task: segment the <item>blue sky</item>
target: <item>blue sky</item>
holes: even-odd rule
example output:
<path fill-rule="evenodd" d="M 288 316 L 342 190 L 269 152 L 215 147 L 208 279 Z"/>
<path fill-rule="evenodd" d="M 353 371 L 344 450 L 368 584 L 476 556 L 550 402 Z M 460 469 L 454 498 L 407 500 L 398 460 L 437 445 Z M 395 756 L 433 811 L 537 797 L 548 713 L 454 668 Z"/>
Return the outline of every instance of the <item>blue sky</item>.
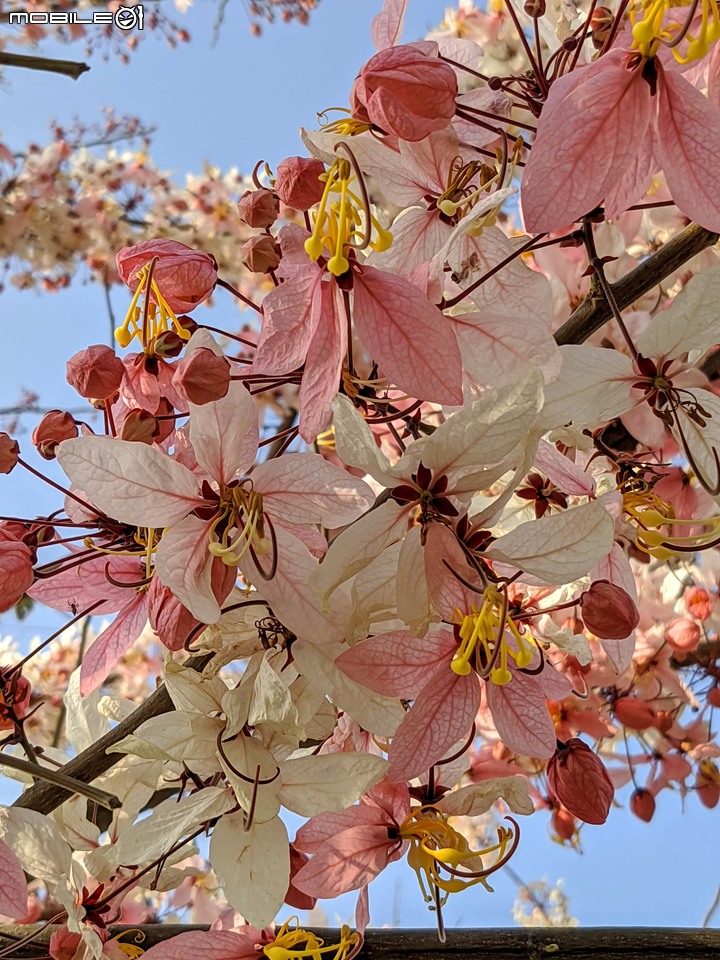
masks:
<path fill-rule="evenodd" d="M 158 166 L 183 178 L 186 171 L 200 171 L 205 162 L 248 172 L 261 157 L 274 167 L 283 157 L 302 152 L 297 128 L 314 125 L 316 111 L 344 104 L 358 68 L 374 53 L 368 28 L 381 0 L 322 0 L 309 28 L 283 24 L 267 28 L 260 39 L 252 38 L 241 2 L 232 0 L 216 47 L 210 45 L 216 5 L 208 0 L 196 0 L 186 17 L 176 17 L 192 34 L 193 42 L 170 51 L 164 41 L 147 37 L 127 67 L 114 58 L 91 60 L 92 70 L 76 81 L 25 71 L 7 71 L 7 83 L 0 90 L 1 140 L 18 150 L 31 141 L 46 142 L 48 121 L 68 123 L 75 114 L 89 121 L 110 104 L 120 113 L 136 114 L 155 127 L 153 157 Z M 680 796 L 666 792 L 659 798 L 656 818 L 647 826 L 622 809 L 613 809 L 607 826 L 584 829 L 582 857 L 549 841 L 543 813 L 523 822 L 523 839 L 512 865 L 525 880 L 564 877 L 572 911 L 583 924 L 698 926 L 718 884 L 717 849 L 707 839 L 717 834 L 717 811 L 706 811 L 692 795 L 686 800 L 684 817 Z M 45 406 L 77 405 L 77 398 L 64 381 L 64 361 L 83 346 L 106 339 L 107 319 L 101 289 L 76 282 L 67 291 L 54 295 L 19 292 L 7 287 L 0 297 L 0 327 L 3 337 L 0 407 L 13 405 L 22 386 L 38 391 Z M 394 911 L 403 926 L 432 925 L 433 921 L 421 901 L 413 872 L 397 863 L 371 889 L 374 924 L 392 923 Z M 479 889 L 451 898 L 445 912 L 447 926 L 501 926 L 510 924 L 515 885 L 506 877 L 497 876 L 494 897 Z M 444 2 L 411 0 L 404 39 L 418 39 L 443 16 Z M 18 473 L 0 480 L 0 513 L 22 513 L 30 507 L 28 480 Z M 0 633 L 28 640 L 28 629 L 9 613 L 0 615 Z M 238 314 L 219 299 L 211 323 L 232 326 Z M 39 513 L 57 508 L 55 494 L 41 495 L 39 483 L 32 489 Z M 350 897 L 327 905 L 329 916 L 349 917 L 353 909 Z M 43 50 L 49 55 L 83 59 L 80 45 Z M 55 615 L 40 613 L 33 620 L 34 631 L 56 628 Z M 127 296 L 119 289 L 112 292 L 116 313 L 123 316 Z M 28 433 L 19 439 L 31 462 L 39 463 L 31 453 Z M 24 426 L 31 431 L 35 420 L 26 416 Z"/>

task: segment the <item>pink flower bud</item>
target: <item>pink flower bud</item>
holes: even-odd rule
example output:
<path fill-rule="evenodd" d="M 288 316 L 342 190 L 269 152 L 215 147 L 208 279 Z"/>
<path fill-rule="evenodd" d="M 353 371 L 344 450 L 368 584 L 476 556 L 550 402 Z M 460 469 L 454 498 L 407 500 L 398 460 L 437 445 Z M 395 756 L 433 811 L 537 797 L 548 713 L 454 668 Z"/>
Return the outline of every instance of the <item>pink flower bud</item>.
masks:
<path fill-rule="evenodd" d="M 0 542 L 0 612 L 4 612 L 14 606 L 23 596 L 33 583 L 33 555 L 27 545 L 19 541 L 6 540 Z"/>
<path fill-rule="evenodd" d="M 672 714 L 667 711 L 659 711 L 656 715 L 654 725 L 659 732 L 665 734 L 674 726 L 675 720 Z"/>
<path fill-rule="evenodd" d="M 324 183 L 318 179 L 325 171 L 325 166 L 321 161 L 312 158 L 290 157 L 278 164 L 274 188 L 275 192 L 284 205 L 294 210 L 305 211 L 321 200 L 324 188 Z"/>
<path fill-rule="evenodd" d="M 126 441 L 152 444 L 158 433 L 158 422 L 152 414 L 138 407 L 129 411 L 123 422 L 119 438 Z"/>
<path fill-rule="evenodd" d="M 720 800 L 720 772 L 714 762 L 708 758 L 700 762 L 696 778 L 695 787 L 701 802 L 706 808 L 711 809 L 715 807 Z"/>
<path fill-rule="evenodd" d="M 458 91 L 457 80 L 454 70 L 436 56 L 431 56 L 417 45 L 399 45 L 380 51 L 363 66 L 351 92 L 351 111 L 355 119 L 375 126 L 387 133 L 412 142 L 422 140 L 431 133 L 447 127 L 455 112 Z"/>
<path fill-rule="evenodd" d="M 253 273 L 266 273 L 277 268 L 281 259 L 280 247 L 272 237 L 267 235 L 260 235 L 251 238 L 240 247 L 240 259 L 244 266 Z"/>
<path fill-rule="evenodd" d="M 665 631 L 665 639 L 674 649 L 685 652 L 693 650 L 697 647 L 701 636 L 701 630 L 698 624 L 688 618 L 678 618 L 670 623 Z"/>
<path fill-rule="evenodd" d="M 603 579 L 593 582 L 588 589 L 581 595 L 580 604 L 583 619 L 587 627 L 598 637 L 605 639 L 624 639 L 630 635 L 639 622 L 639 613 L 633 600 L 623 589 Z"/>
<path fill-rule="evenodd" d="M 0 474 L 9 474 L 14 468 L 18 461 L 20 452 L 18 443 L 14 440 L 6 433 L 0 432 Z"/>
<path fill-rule="evenodd" d="M 714 597 L 705 589 L 701 587 L 691 587 L 685 591 L 683 598 L 687 610 L 690 615 L 700 620 L 706 620 L 711 614 L 714 602 Z"/>
<path fill-rule="evenodd" d="M 720 707 L 720 687 L 716 684 L 709 690 L 707 696 L 707 700 L 708 704 L 714 707 Z"/>
<path fill-rule="evenodd" d="M 614 712 L 618 721 L 625 726 L 634 730 L 645 730 L 654 725 L 656 717 L 655 711 L 650 704 L 643 700 L 634 697 L 626 696 L 617 700 L 614 705 Z"/>
<path fill-rule="evenodd" d="M 93 345 L 71 357 L 66 366 L 66 377 L 71 386 L 84 398 L 104 400 L 114 395 L 119 389 L 124 371 L 124 364 L 107 345 Z"/>
<path fill-rule="evenodd" d="M 215 259 L 209 254 L 192 249 L 177 241 L 164 239 L 144 241 L 131 247 L 123 248 L 117 255 L 117 268 L 121 279 L 135 292 L 138 285 L 138 273 L 155 257 L 159 258 L 153 273 L 153 279 L 170 309 L 177 313 L 189 312 L 210 296 L 217 281 L 217 265 Z"/>
<path fill-rule="evenodd" d="M 599 757 L 579 738 L 573 738 L 561 745 L 555 755 L 549 760 L 546 773 L 550 789 L 558 801 L 575 817 L 587 823 L 600 824 L 606 821 L 614 795 L 614 787 L 605 767 Z"/>
<path fill-rule="evenodd" d="M 51 410 L 44 415 L 32 435 L 32 441 L 41 457 L 47 460 L 54 459 L 57 445 L 61 442 L 78 436 L 78 430 L 73 418 L 69 413 L 58 410 Z"/>
<path fill-rule="evenodd" d="M 230 364 L 226 357 L 217 355 L 207 348 L 198 348 L 176 364 L 173 379 L 173 385 L 189 402 L 200 405 L 220 399 L 227 395 L 230 381 Z"/>
<path fill-rule="evenodd" d="M 629 805 L 632 813 L 645 822 L 650 822 L 653 818 L 656 807 L 655 799 L 651 792 L 644 788 L 639 788 L 632 793 Z"/>
<path fill-rule="evenodd" d="M 559 839 L 566 841 L 572 840 L 576 832 L 575 818 L 565 807 L 560 807 L 553 812 L 551 820 L 551 828 Z"/>
<path fill-rule="evenodd" d="M 272 227 L 279 215 L 280 206 L 278 198 L 273 191 L 265 188 L 261 188 L 253 191 L 245 191 L 238 202 L 237 208 L 240 219 L 250 227 L 262 229 Z"/>

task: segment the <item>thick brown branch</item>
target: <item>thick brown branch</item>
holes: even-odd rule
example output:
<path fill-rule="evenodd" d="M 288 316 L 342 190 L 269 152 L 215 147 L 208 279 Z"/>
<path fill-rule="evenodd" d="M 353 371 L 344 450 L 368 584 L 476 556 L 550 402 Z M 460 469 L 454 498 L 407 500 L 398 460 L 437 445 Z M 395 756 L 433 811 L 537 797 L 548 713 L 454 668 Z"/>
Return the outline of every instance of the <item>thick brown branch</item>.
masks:
<path fill-rule="evenodd" d="M 546 928 L 508 929 L 448 929 L 446 943 L 441 944 L 433 930 L 368 930 L 359 957 L 368 960 L 456 960 L 482 958 L 486 960 L 537 960 L 555 957 L 571 957 L 575 960 L 685 960 L 697 960 L 720 956 L 720 931 L 707 929 L 603 928 Z M 135 943 L 138 929 L 146 937 L 139 946 L 147 950 L 153 945 L 190 930 L 203 930 L 207 927 L 156 924 L 138 927 L 110 926 L 111 937 L 126 931 L 124 942 Z M 45 944 L 45 957 L 50 936 L 57 928 L 53 924 L 40 933 L 36 943 L 13 951 L 13 955 L 23 960 L 41 956 Z M 27 936 L 31 929 L 26 924 L 0 928 L 0 947 L 11 947 L 14 938 Z M 330 944 L 339 940 L 339 931 L 311 928 Z"/>
<path fill-rule="evenodd" d="M 50 72 L 70 77 L 76 79 L 90 68 L 87 64 L 80 62 L 9 53 L 2 50 L 0 54 L 0 66 L 10 66 L 26 68 L 34 70 Z"/>
<path fill-rule="evenodd" d="M 620 310 L 628 307 L 696 255 L 717 242 L 720 236 L 692 223 L 624 277 L 610 287 Z M 612 318 L 612 311 L 606 299 L 595 293 L 587 297 L 555 334 L 555 340 L 559 345 L 582 343 Z"/>
<path fill-rule="evenodd" d="M 172 711 L 174 707 L 165 686 L 161 686 L 129 716 L 91 746 L 61 768 L 63 774 L 83 783 L 89 783 L 107 771 L 122 758 L 120 754 L 106 754 L 108 749 L 136 730 L 139 725 L 151 718 Z M 72 791 L 43 782 L 32 787 L 14 802 L 13 806 L 31 809 L 44 814 L 49 814 L 72 795 Z M 203 654 L 191 658 L 187 663 L 188 667 L 201 671 L 214 654 Z"/>

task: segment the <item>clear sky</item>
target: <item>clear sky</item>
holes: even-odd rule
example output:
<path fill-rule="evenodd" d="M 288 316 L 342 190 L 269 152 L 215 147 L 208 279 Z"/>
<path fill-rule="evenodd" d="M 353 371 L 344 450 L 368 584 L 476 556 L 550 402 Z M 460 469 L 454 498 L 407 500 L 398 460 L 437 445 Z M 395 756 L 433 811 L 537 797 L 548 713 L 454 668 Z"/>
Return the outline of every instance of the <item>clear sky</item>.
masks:
<path fill-rule="evenodd" d="M 297 128 L 314 125 L 317 110 L 344 104 L 358 68 L 374 53 L 368 27 L 382 0 L 322 0 L 307 29 L 294 24 L 268 27 L 260 39 L 251 37 L 241 0 L 230 0 L 217 45 L 210 47 L 217 6 L 209 0 L 196 0 L 186 16 L 176 18 L 192 33 L 193 42 L 170 51 L 163 40 L 145 39 L 127 67 L 114 58 L 91 60 L 92 70 L 77 81 L 26 71 L 7 71 L 6 85 L 0 88 L 0 139 L 17 151 L 31 141 L 46 142 L 48 121 L 68 123 L 75 114 L 90 122 L 103 106 L 113 105 L 118 113 L 138 114 L 148 124 L 157 126 L 152 155 L 158 166 L 183 178 L 186 172 L 200 172 L 205 161 L 223 168 L 235 166 L 248 173 L 261 157 L 274 167 L 283 157 L 302 152 Z M 683 817 L 681 796 L 666 791 L 659 797 L 657 815 L 648 826 L 621 809 L 613 809 L 607 826 L 583 829 L 583 857 L 548 840 L 544 813 L 522 821 L 523 837 L 512 866 L 524 880 L 564 878 L 572 912 L 585 925 L 699 925 L 720 879 L 717 868 L 717 811 L 705 811 L 694 796 L 687 798 Z M 8 286 L 0 297 L 0 327 L 3 337 L 0 408 L 14 405 L 23 386 L 40 393 L 43 406 L 77 405 L 77 398 L 64 381 L 64 360 L 86 345 L 107 339 L 108 322 L 101 289 L 75 281 L 69 290 L 53 295 L 18 292 Z M 374 924 L 433 925 L 432 916 L 423 907 L 412 870 L 397 863 L 370 889 Z M 445 912 L 447 926 L 501 926 L 510 924 L 515 888 L 507 876 L 494 877 L 495 896 L 478 889 L 451 897 Z M 418 39 L 441 19 L 445 3 L 434 0 L 411 0 L 404 40 Z M 30 505 L 28 481 L 18 473 L 0 480 L 0 514 L 26 513 Z M 28 640 L 28 626 L 18 624 L 12 612 L 0 615 L 0 633 Z M 326 904 L 329 918 L 351 916 L 354 900 L 350 896 Z M 238 314 L 222 300 L 210 322 L 231 327 Z M 39 485 L 32 491 L 38 514 L 58 506 L 55 494 L 42 494 Z M 45 54 L 83 59 L 81 45 L 42 49 Z M 57 628 L 55 615 L 40 613 L 33 620 L 34 631 Z M 123 316 L 127 297 L 120 289 L 112 291 L 116 313 Z M 33 457 L 28 434 L 19 438 L 29 460 L 47 466 Z M 25 416 L 23 423 L 30 432 L 35 418 Z"/>

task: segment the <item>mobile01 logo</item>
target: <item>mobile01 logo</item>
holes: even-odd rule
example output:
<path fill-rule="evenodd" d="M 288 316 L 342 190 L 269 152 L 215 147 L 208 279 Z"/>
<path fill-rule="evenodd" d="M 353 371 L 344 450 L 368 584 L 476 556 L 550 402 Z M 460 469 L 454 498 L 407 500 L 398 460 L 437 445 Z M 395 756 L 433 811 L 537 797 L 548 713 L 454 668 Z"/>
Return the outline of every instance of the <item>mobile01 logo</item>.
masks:
<path fill-rule="evenodd" d="M 134 6 L 121 6 L 115 11 L 92 10 L 76 11 L 20 11 L 8 12 L 7 16 L 9 25 L 25 26 L 30 25 L 113 25 L 122 31 L 142 30 L 144 26 L 144 9 L 142 3 Z"/>

